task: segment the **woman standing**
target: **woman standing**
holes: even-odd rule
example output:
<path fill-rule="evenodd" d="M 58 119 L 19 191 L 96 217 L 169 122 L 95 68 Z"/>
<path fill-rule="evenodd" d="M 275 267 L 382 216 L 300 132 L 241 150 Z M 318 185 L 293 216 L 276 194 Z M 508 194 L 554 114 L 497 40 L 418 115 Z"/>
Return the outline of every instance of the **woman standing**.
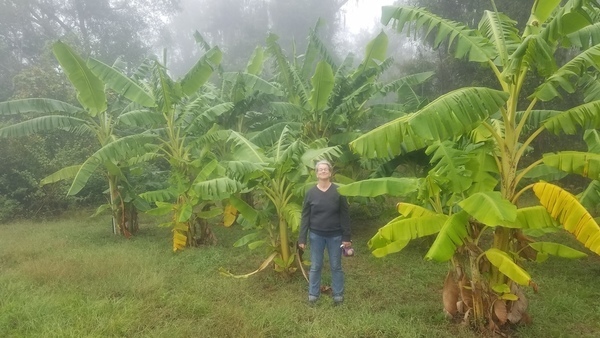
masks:
<path fill-rule="evenodd" d="M 350 220 L 348 210 L 348 204 L 345 197 L 340 195 L 337 190 L 338 186 L 331 182 L 332 166 L 328 161 L 322 160 L 317 163 L 315 168 L 318 181 L 316 186 L 310 189 L 306 194 L 303 205 L 301 225 L 299 237 L 299 247 L 304 250 L 307 242 L 307 234 L 309 234 L 310 244 L 311 266 L 309 276 L 309 294 L 308 299 L 310 303 L 315 303 L 320 295 L 321 273 L 325 249 L 327 249 L 332 277 L 332 286 L 334 305 L 341 305 L 344 299 L 344 275 L 341 264 L 341 247 L 351 247 Z"/>

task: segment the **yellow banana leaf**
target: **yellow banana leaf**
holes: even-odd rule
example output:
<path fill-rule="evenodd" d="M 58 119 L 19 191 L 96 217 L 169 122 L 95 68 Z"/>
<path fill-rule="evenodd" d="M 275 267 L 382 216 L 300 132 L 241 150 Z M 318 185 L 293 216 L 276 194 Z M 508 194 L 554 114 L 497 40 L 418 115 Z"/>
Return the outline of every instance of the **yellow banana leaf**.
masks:
<path fill-rule="evenodd" d="M 540 202 L 546 209 L 554 219 L 558 220 L 563 226 L 568 231 L 576 237 L 585 247 L 600 255 L 600 228 L 594 219 L 578 201 L 575 196 L 557 186 L 547 183 L 535 183 L 533 189 Z"/>
<path fill-rule="evenodd" d="M 441 214 L 433 214 L 412 218 L 405 218 L 401 216 L 391 221 L 379 229 L 377 233 L 369 240 L 368 245 L 371 250 L 373 255 L 377 257 L 382 257 L 402 250 L 408 243 L 412 239 L 431 235 L 437 233 L 442 227 L 448 216 Z"/>
<path fill-rule="evenodd" d="M 226 227 L 230 227 L 235 221 L 237 217 L 238 211 L 232 204 L 228 204 L 225 208 L 223 214 L 223 225 Z"/>
<path fill-rule="evenodd" d="M 187 245 L 187 226 L 183 223 L 176 223 L 172 231 L 173 231 L 173 251 L 175 252 L 179 250 L 183 250 Z"/>
<path fill-rule="evenodd" d="M 531 278 L 529 274 L 523 269 L 516 264 L 510 256 L 504 252 L 500 250 L 495 248 L 491 248 L 485 252 L 485 254 L 490 263 L 497 267 L 499 271 L 512 280 L 521 285 L 527 286 L 531 283 Z"/>

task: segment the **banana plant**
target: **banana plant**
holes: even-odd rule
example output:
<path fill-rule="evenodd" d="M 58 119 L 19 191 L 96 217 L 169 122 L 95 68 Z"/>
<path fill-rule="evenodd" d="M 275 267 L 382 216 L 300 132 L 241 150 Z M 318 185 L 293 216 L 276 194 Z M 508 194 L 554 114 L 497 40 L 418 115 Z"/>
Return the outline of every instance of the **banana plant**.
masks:
<path fill-rule="evenodd" d="M 262 130 L 274 124 L 273 119 L 269 117 L 268 111 L 269 103 L 273 101 L 278 101 L 283 94 L 278 83 L 266 80 L 262 76 L 265 60 L 265 49 L 261 46 L 257 46 L 249 60 L 247 66 L 243 71 L 222 73 L 222 82 L 220 87 L 216 94 L 222 102 L 232 102 L 235 107 L 219 117 L 219 124 L 226 128 L 230 129 L 243 134 L 250 132 Z"/>
<path fill-rule="evenodd" d="M 375 81 L 394 61 L 390 58 L 386 58 L 387 44 L 387 35 L 382 32 L 368 44 L 365 58 L 358 67 L 354 68 L 354 56 L 350 53 L 339 66 L 316 35 L 317 27 L 309 33 L 309 44 L 302 62 L 296 57 L 289 61 L 277 42 L 278 37 L 272 34 L 267 39 L 267 50 L 275 62 L 279 80 L 286 96 L 286 102 L 278 102 L 271 104 L 276 115 L 285 117 L 287 120 L 304 123 L 304 138 L 309 141 L 324 138 L 330 138 L 338 134 L 353 131 L 365 121 L 367 111 L 366 102 L 380 89 Z"/>
<path fill-rule="evenodd" d="M 545 131 L 572 134 L 579 128 L 598 128 L 600 119 L 600 102 L 592 80 L 600 68 L 598 10 L 594 1 L 535 1 L 525 29 L 520 33 L 514 21 L 496 10 L 485 12 L 477 30 L 445 19 L 423 9 L 405 6 L 383 6 L 382 23 L 401 31 L 422 32 L 423 40 L 436 47 L 447 46 L 455 57 L 484 64 L 498 82 L 497 89 L 474 87 L 462 88 L 442 95 L 417 111 L 382 125 L 352 141 L 350 149 L 367 158 L 389 158 L 428 147 L 442 179 L 431 174 L 418 184 L 423 192 L 420 205 L 405 203 L 398 206 L 401 216 L 382 228 L 369 242 L 376 255 L 384 255 L 401 250 L 408 240 L 434 234 L 435 239 L 425 258 L 453 263 L 445 282 L 443 296 L 445 310 L 452 316 L 462 314 L 465 321 L 478 328 L 499 331 L 526 318 L 527 301 L 519 286 L 537 286 L 522 265 L 524 258 L 541 260 L 549 254 L 567 257 L 582 257 L 582 253 L 559 244 L 534 241 L 531 237 L 543 230 L 561 227 L 572 234 L 591 251 L 600 253 L 596 239 L 600 236 L 600 229 L 591 216 L 573 195 L 553 184 L 544 182 L 526 184 L 531 177 L 549 176 L 548 168 L 597 179 L 596 154 L 565 152 L 545 155 L 542 159 L 524 167 L 521 160 L 535 138 Z M 564 111 L 536 110 L 536 104 L 560 97 L 562 90 L 571 93 L 579 89 L 585 93 L 586 103 Z M 579 49 L 579 53 L 562 65 L 557 64 L 554 52 L 566 46 Z M 542 205 L 518 209 L 520 195 L 532 189 Z M 487 150 L 481 156 L 478 171 L 468 159 L 476 145 Z M 524 81 L 534 76 L 542 77 L 542 83 L 531 92 L 525 93 Z M 463 149 L 468 156 L 464 157 L 449 149 Z M 459 143 L 454 146 L 443 146 L 448 141 Z M 378 182 L 382 190 L 387 189 L 386 183 Z"/>
<path fill-rule="evenodd" d="M 231 141 L 235 143 L 236 155 L 234 160 L 226 162 L 229 169 L 229 175 L 253 187 L 258 199 L 255 207 L 234 196 L 230 197 L 230 203 L 240 215 L 238 222 L 255 230 L 238 240 L 233 246 L 247 245 L 252 249 L 265 247 L 269 257 L 255 272 L 237 277 L 247 277 L 267 267 L 272 260 L 276 271 L 289 275 L 296 271 L 295 263 L 302 267 L 299 254 L 296 250 L 292 234 L 297 234 L 300 222 L 302 197 L 309 172 L 317 159 L 338 157 L 340 153 L 339 147 L 327 147 L 324 141 L 306 145 L 300 138 L 301 125 L 295 124 L 281 126 L 276 125 L 247 139 L 238 134 L 232 134 Z M 224 274 L 234 276 L 223 269 Z"/>
<path fill-rule="evenodd" d="M 135 137 L 151 137 L 155 146 L 152 152 L 169 163 L 171 170 L 169 186 L 161 190 L 143 193 L 142 197 L 157 206 L 148 213 L 155 215 L 171 214 L 170 222 L 163 225 L 173 227 L 173 250 L 177 251 L 189 246 L 214 243 L 216 239 L 213 234 L 207 220 L 224 211 L 216 205 L 231 194 L 240 191 L 242 187 L 240 183 L 224 176 L 224 170 L 218 163 L 214 149 L 218 147 L 218 143 L 226 140 L 230 132 L 216 125 L 218 117 L 234 108 L 234 103 L 216 100 L 210 89 L 204 86 L 220 63 L 223 53 L 216 47 L 208 48 L 205 54 L 201 56 L 195 65 L 179 80 L 175 81 L 168 74 L 165 66 L 157 61 L 150 66 L 146 87 L 156 102 L 156 107 L 134 110 L 120 116 L 121 123 L 148 130 Z"/>
<path fill-rule="evenodd" d="M 341 171 L 355 179 L 362 171 L 356 157 L 347 148 L 347 144 L 358 136 L 372 117 L 377 116 L 386 120 L 390 120 L 390 112 L 396 113 L 397 108 L 410 109 L 423 103 L 423 99 L 417 95 L 412 88 L 428 80 L 434 74 L 430 72 L 409 75 L 384 84 L 378 80 L 393 63 L 393 59 L 387 56 L 388 36 L 382 31 L 366 45 L 364 58 L 356 66 L 354 54 L 348 54 L 339 65 L 316 34 L 320 23 L 309 33 L 309 43 L 303 57 L 294 57 L 289 61 L 276 41 L 278 37 L 272 34 L 267 38 L 267 51 L 274 61 L 277 72 L 277 78 L 285 95 L 285 101 L 271 103 L 274 115 L 289 121 L 300 122 L 304 125 L 302 138 L 308 142 L 323 138 L 327 139 L 330 145 L 341 145 L 344 151 L 337 166 Z M 381 100 L 391 93 L 396 93 L 400 103 L 372 104 L 373 99 Z"/>
<path fill-rule="evenodd" d="M 65 43 L 58 41 L 53 44 L 52 50 L 63 71 L 76 90 L 80 107 L 56 100 L 40 98 L 18 100 L 0 103 L 0 115 L 25 115 L 33 117 L 22 122 L 0 129 L 0 137 L 19 137 L 49 130 L 64 130 L 89 136 L 97 140 L 99 150 L 116 141 L 123 142 L 114 128 L 117 128 L 116 118 L 126 103 L 149 107 L 155 106 L 154 101 L 136 82 L 119 71 L 92 58 L 85 61 Z M 103 167 L 108 183 L 109 203 L 99 208 L 108 207 L 112 212 L 113 233 L 128 236 L 137 229 L 137 208 L 143 209 L 147 207 L 133 192 L 127 181 L 126 171 L 128 158 L 112 159 L 93 155 L 88 161 L 94 162 L 94 168 Z M 85 165 L 76 165 L 64 168 L 44 179 L 40 184 L 46 184 L 66 179 L 73 179 Z M 84 186 L 74 180 L 67 195 L 76 195 Z M 107 88 L 118 94 L 117 99 L 109 105 L 107 101 Z M 111 72 L 102 72 L 101 69 L 111 69 Z M 131 158 L 136 154 L 129 152 Z M 122 102 L 124 97 L 128 102 Z"/>

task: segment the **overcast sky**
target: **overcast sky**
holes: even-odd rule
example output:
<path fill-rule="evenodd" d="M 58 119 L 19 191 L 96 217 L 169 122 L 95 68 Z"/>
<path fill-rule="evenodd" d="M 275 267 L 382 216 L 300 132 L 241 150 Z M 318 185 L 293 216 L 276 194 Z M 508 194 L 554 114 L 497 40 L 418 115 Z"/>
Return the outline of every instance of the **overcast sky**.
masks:
<path fill-rule="evenodd" d="M 375 27 L 380 27 L 379 21 L 381 16 L 381 7 L 394 4 L 394 0 L 364 0 L 360 1 L 350 0 L 343 8 L 345 15 L 345 28 L 348 33 L 357 34 L 364 30 L 371 30 Z"/>

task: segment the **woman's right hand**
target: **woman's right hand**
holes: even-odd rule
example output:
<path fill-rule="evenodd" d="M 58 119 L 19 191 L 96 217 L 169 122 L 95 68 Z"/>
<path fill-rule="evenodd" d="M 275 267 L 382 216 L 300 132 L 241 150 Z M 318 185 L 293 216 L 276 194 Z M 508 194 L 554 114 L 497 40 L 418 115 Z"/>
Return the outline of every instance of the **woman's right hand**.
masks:
<path fill-rule="evenodd" d="M 298 244 L 298 247 L 303 250 L 305 250 L 306 244 Z"/>

